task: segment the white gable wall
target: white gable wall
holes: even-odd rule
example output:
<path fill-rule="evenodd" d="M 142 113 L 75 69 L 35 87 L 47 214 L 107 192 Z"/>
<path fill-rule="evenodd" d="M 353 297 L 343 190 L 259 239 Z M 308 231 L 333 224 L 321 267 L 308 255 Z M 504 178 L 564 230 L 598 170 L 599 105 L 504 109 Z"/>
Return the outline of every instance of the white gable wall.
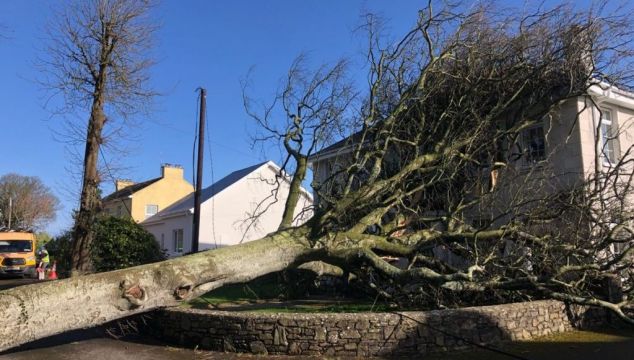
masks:
<path fill-rule="evenodd" d="M 281 181 L 279 200 L 276 203 L 271 193 L 278 186 L 274 184 L 275 176 L 275 169 L 266 164 L 232 184 L 201 204 L 201 222 L 199 242 L 199 249 L 204 250 L 233 245 L 261 238 L 267 234 L 275 231 L 281 221 L 289 185 L 287 181 Z M 146 223 L 141 223 L 149 232 L 153 234 L 160 244 L 163 236 L 165 248 L 170 257 L 178 256 L 191 251 L 191 243 L 193 214 L 184 211 L 178 215 L 159 219 L 154 218 Z M 174 229 L 183 229 L 184 244 L 182 253 L 176 252 L 172 233 Z M 311 205 L 311 199 L 305 193 L 300 199 L 296 211 L 296 215 Z M 254 213 L 267 209 L 254 223 L 248 220 Z M 303 218 L 296 221 L 296 225 L 303 223 L 313 214 L 308 212 Z"/>
<path fill-rule="evenodd" d="M 282 218 L 286 196 L 289 186 L 286 181 L 282 181 L 277 203 L 272 193 L 278 186 L 274 184 L 275 172 L 269 165 L 265 165 L 241 179 L 202 204 L 201 209 L 200 248 L 205 249 L 233 245 L 261 238 L 267 234 L 276 230 Z M 302 196 L 298 205 L 299 210 L 310 205 L 308 197 Z M 255 222 L 249 220 L 250 216 L 267 209 Z M 306 219 L 297 223 L 303 223 Z"/>
<path fill-rule="evenodd" d="M 165 219 L 163 219 L 159 222 L 146 223 L 142 222 L 141 225 L 154 236 L 160 246 L 163 238 L 163 247 L 169 257 L 178 256 L 191 251 L 192 224 L 193 216 L 188 212 L 182 212 L 181 214 Z M 175 246 L 175 242 L 173 238 L 173 231 L 178 229 L 183 229 L 183 252 L 177 252 Z"/>

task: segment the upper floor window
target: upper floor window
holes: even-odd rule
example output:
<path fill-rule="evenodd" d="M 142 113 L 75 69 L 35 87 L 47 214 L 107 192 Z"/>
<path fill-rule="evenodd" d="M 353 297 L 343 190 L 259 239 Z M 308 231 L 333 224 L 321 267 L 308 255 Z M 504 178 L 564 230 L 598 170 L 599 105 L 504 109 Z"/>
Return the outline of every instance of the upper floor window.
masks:
<path fill-rule="evenodd" d="M 145 218 L 149 218 L 151 216 L 155 215 L 158 211 L 158 205 L 151 204 L 147 204 L 145 207 Z"/>
<path fill-rule="evenodd" d="M 612 112 L 603 108 L 601 111 L 600 130 L 601 142 L 600 141 L 601 151 L 601 157 L 606 165 L 613 164 L 616 162 L 617 158 L 618 145 L 617 144 L 617 136 L 618 136 L 614 122 Z"/>
<path fill-rule="evenodd" d="M 544 160 L 546 156 L 545 151 L 545 140 L 543 128 L 542 126 L 537 126 L 525 130 L 522 135 L 523 153 L 525 157 L 527 162 L 531 164 Z"/>
<path fill-rule="evenodd" d="M 511 155 L 511 159 L 516 159 L 521 165 L 526 166 L 538 163 L 546 159 L 546 150 L 543 126 L 539 125 L 540 126 L 534 126 L 524 130 L 519 134 L 519 138 L 515 148 Z"/>

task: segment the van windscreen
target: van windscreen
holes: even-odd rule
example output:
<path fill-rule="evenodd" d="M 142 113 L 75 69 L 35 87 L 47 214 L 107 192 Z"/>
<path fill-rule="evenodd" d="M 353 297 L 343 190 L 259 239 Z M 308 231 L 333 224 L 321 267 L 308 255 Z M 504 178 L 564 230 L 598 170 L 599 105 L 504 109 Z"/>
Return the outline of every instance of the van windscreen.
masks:
<path fill-rule="evenodd" d="M 32 242 L 29 240 L 0 240 L 0 253 L 13 252 L 28 252 L 32 251 Z"/>

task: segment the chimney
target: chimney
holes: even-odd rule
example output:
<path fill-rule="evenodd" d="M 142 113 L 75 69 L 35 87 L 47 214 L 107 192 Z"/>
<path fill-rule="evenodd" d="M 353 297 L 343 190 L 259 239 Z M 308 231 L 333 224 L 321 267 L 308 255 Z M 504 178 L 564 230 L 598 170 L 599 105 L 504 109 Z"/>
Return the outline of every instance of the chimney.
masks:
<path fill-rule="evenodd" d="M 115 182 L 116 191 L 118 191 L 132 185 L 134 185 L 134 182 L 129 179 L 117 179 Z"/>
<path fill-rule="evenodd" d="M 174 164 L 169 164 L 165 163 L 167 164 L 162 164 L 161 169 L 161 177 L 164 178 L 184 178 L 184 170 L 182 166 Z"/>
<path fill-rule="evenodd" d="M 589 26 L 585 27 L 580 25 L 571 25 L 563 34 L 563 38 L 564 54 L 568 63 L 570 68 L 574 70 L 579 69 L 586 73 L 583 75 L 590 78 L 595 70 L 595 64 L 594 60 L 595 52 L 594 41 L 596 38 L 596 28 Z"/>

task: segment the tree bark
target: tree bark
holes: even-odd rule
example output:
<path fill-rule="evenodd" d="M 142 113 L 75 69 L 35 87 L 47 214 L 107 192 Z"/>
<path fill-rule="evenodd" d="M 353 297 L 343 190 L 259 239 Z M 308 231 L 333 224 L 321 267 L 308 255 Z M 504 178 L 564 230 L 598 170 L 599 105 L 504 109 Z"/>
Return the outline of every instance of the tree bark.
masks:
<path fill-rule="evenodd" d="M 94 90 L 92 97 L 91 113 L 88 124 L 83 169 L 83 179 L 80 206 L 75 223 L 71 257 L 72 264 L 71 275 L 76 275 L 92 271 L 91 248 L 94 236 L 92 226 L 98 213 L 101 209 L 101 201 L 98 190 L 100 179 L 98 172 L 98 164 L 100 147 L 103 142 L 102 134 L 106 119 L 104 109 L 109 67 L 111 66 L 110 59 L 115 41 L 111 34 L 111 24 L 105 24 L 104 32 L 100 42 L 99 71 L 95 78 Z"/>
<path fill-rule="evenodd" d="M 0 313 L 4 324 L 0 329 L 0 351 L 28 342 L 67 331 L 95 326 L 110 321 L 159 308 L 177 305 L 226 284 L 244 282 L 269 273 L 283 270 L 315 252 L 305 238 L 306 231 L 301 228 L 273 234 L 263 239 L 240 245 L 203 252 L 158 263 L 145 265 L 117 271 L 82 276 L 39 284 L 24 286 L 0 292 Z"/>
<path fill-rule="evenodd" d="M 305 177 L 307 169 L 307 158 L 304 156 L 296 156 L 297 168 L 291 181 L 281 222 L 278 229 L 283 229 L 291 227 L 293 223 L 295 212 L 301 191 L 301 185 Z"/>
<path fill-rule="evenodd" d="M 72 251 L 72 267 L 71 271 L 73 275 L 84 273 L 92 270 L 92 264 L 90 254 L 90 249 L 93 239 L 92 225 L 101 206 L 98 191 L 98 187 L 100 182 L 97 165 L 103 127 L 105 123 L 105 116 L 103 112 L 103 103 L 99 97 L 94 102 L 88 127 L 84 159 L 84 172 L 80 202 L 80 207 L 76 219 L 73 236 Z"/>

